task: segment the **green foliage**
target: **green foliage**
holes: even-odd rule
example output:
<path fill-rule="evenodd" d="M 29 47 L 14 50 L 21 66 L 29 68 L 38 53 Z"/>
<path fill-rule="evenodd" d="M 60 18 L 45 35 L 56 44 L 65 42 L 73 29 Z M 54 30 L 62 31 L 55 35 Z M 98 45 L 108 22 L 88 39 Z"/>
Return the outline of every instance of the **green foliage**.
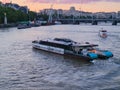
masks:
<path fill-rule="evenodd" d="M 37 18 L 37 14 L 35 12 L 31 11 L 29 11 L 28 14 L 28 19 L 32 21 L 36 18 Z"/>
<path fill-rule="evenodd" d="M 42 18 L 42 19 L 47 21 L 49 17 L 47 14 L 42 14 L 38 15 L 38 18 Z"/>
<path fill-rule="evenodd" d="M 35 16 L 36 18 L 36 13 L 31 11 L 30 10 L 29 14 L 24 13 L 18 10 L 14 10 L 14 9 L 8 7 L 4 7 L 0 6 L 0 24 L 3 24 L 4 22 L 4 13 L 6 13 L 8 23 L 16 23 L 22 21 L 28 21 L 30 18 L 30 20 L 34 20 Z"/>

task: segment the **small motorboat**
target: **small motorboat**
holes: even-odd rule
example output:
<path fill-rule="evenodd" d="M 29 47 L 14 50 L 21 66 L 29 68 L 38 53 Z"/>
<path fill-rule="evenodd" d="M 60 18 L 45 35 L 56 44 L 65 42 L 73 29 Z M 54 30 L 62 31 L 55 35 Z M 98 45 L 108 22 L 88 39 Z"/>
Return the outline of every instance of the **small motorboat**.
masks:
<path fill-rule="evenodd" d="M 26 24 L 19 24 L 17 27 L 17 29 L 22 29 L 31 28 L 31 26 Z"/>
<path fill-rule="evenodd" d="M 54 25 L 61 25 L 61 23 L 62 22 L 58 21 L 53 22 L 56 24 Z"/>
<path fill-rule="evenodd" d="M 24 22 L 26 21 L 23 22 L 19 22 L 17 28 L 18 29 L 22 29 L 31 28 L 31 26 L 29 22 L 28 21 Z"/>
<path fill-rule="evenodd" d="M 99 31 L 99 36 L 103 38 L 107 38 L 108 34 L 107 36 L 107 30 L 102 30 L 104 29 L 100 30 Z"/>

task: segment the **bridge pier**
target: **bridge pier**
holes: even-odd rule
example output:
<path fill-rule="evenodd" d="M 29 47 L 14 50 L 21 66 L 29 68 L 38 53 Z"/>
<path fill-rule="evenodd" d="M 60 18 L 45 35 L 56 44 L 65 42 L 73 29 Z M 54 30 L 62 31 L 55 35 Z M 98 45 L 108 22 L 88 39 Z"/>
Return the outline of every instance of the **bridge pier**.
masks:
<path fill-rule="evenodd" d="M 117 21 L 115 21 L 117 20 L 113 21 L 112 25 L 117 25 Z"/>
<path fill-rule="evenodd" d="M 98 21 L 92 21 L 92 25 L 97 25 L 98 23 Z"/>

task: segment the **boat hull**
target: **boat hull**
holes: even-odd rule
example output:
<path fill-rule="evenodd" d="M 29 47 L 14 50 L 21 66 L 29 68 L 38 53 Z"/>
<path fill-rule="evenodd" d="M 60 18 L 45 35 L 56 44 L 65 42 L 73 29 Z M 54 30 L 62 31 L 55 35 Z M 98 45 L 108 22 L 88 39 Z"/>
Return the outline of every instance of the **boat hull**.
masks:
<path fill-rule="evenodd" d="M 34 46 L 32 47 L 38 49 L 51 52 L 59 54 L 62 54 L 63 55 L 64 53 L 64 49 L 52 47 L 50 46 L 48 46 L 37 44 L 34 43 L 32 46 Z"/>
<path fill-rule="evenodd" d="M 107 59 L 111 57 L 113 57 L 113 56 L 112 52 L 108 51 L 104 51 L 99 54 L 98 55 L 99 58 L 102 59 Z"/>
<path fill-rule="evenodd" d="M 90 57 L 84 56 L 80 55 L 82 56 L 79 55 L 67 53 L 65 53 L 64 56 L 72 58 L 74 58 L 84 61 L 92 62 L 93 61 Z"/>
<path fill-rule="evenodd" d="M 66 57 L 74 58 L 84 61 L 91 62 L 94 60 L 90 58 L 90 57 L 78 54 L 75 54 L 71 51 L 67 51 L 63 49 L 55 47 L 48 46 L 37 44 L 39 43 L 33 43 L 32 47 L 33 45 L 33 48 L 45 51 L 54 53 L 62 55 Z"/>

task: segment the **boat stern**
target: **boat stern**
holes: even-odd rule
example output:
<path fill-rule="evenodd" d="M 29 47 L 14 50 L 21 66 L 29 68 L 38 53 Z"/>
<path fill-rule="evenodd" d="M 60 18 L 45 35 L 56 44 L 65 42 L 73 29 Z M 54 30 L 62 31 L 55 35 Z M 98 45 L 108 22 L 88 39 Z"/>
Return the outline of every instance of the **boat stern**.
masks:
<path fill-rule="evenodd" d="M 99 52 L 98 57 L 101 59 L 107 59 L 111 57 L 113 57 L 113 53 L 109 51 L 104 51 L 100 53 Z"/>
<path fill-rule="evenodd" d="M 92 59 L 97 59 L 98 57 L 98 55 L 92 52 L 90 52 L 86 55 Z"/>
<path fill-rule="evenodd" d="M 106 57 L 111 58 L 109 57 L 113 57 L 113 53 L 109 51 L 104 51 L 103 53 Z"/>

